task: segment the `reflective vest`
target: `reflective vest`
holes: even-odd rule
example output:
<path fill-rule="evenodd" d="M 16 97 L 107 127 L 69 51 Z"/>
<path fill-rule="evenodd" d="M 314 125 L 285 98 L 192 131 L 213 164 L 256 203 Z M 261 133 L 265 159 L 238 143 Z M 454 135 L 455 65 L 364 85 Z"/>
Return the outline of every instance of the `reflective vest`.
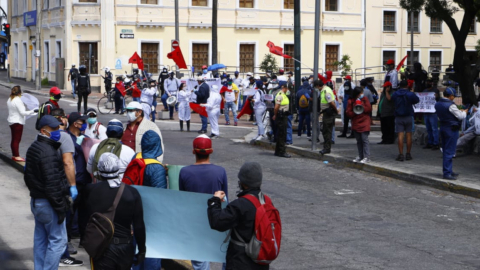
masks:
<path fill-rule="evenodd" d="M 321 103 L 323 104 L 327 104 L 329 103 L 326 98 L 326 93 L 328 93 L 334 98 L 335 96 L 333 91 L 330 87 L 324 86 L 323 90 L 321 92 Z"/>
<path fill-rule="evenodd" d="M 289 105 L 289 101 L 288 97 L 283 91 L 279 91 L 279 93 L 277 93 L 277 97 L 278 95 L 282 95 L 282 99 L 283 97 L 281 104 L 279 105 L 283 106 L 287 106 Z"/>

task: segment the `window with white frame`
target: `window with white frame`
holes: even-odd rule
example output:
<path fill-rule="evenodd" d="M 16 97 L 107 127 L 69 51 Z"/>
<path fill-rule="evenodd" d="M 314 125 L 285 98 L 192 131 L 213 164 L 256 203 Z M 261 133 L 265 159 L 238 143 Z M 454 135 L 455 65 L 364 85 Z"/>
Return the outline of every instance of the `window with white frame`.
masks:
<path fill-rule="evenodd" d="M 419 19 L 420 15 L 418 11 L 413 12 L 408 12 L 407 27 L 407 32 L 411 32 L 412 14 L 413 13 L 413 31 L 416 33 L 420 32 L 419 31 Z"/>
<path fill-rule="evenodd" d="M 98 74 L 98 43 L 96 42 L 79 42 L 79 58 L 80 62 L 79 65 L 85 65 L 87 70 L 87 73 L 92 74 Z"/>
<path fill-rule="evenodd" d="M 141 0 L 141 4 L 145 4 L 156 5 L 158 4 L 158 0 Z"/>
<path fill-rule="evenodd" d="M 243 73 L 250 72 L 254 72 L 255 60 L 255 44 L 240 44 L 239 63 L 240 61 L 240 72 Z"/>
<path fill-rule="evenodd" d="M 50 72 L 50 49 L 49 42 L 45 42 L 44 45 L 44 72 Z"/>
<path fill-rule="evenodd" d="M 28 0 L 24 0 L 23 3 L 23 11 L 26 12 L 28 11 Z"/>
<path fill-rule="evenodd" d="M 154 74 L 158 73 L 159 67 L 159 43 L 141 43 L 141 56 L 145 66 L 145 68 L 149 73 L 153 73 Z"/>
<path fill-rule="evenodd" d="M 294 60 L 291 58 L 283 58 L 283 67 L 285 71 L 294 71 Z M 292 56 L 293 54 L 294 56 L 294 45 L 292 44 L 284 44 L 284 54 Z"/>
<path fill-rule="evenodd" d="M 12 12 L 14 16 L 19 15 L 18 5 L 19 5 L 18 1 L 14 1 L 10 2 L 12 3 Z"/>
<path fill-rule="evenodd" d="M 62 45 L 61 41 L 56 41 L 56 54 L 57 58 L 62 58 Z"/>
<path fill-rule="evenodd" d="M 430 32 L 433 33 L 442 33 L 442 20 L 438 18 L 431 18 L 430 21 Z"/>
<path fill-rule="evenodd" d="M 61 6 L 61 0 L 55 0 L 56 1 L 56 5 L 54 6 L 59 7 Z"/>
<path fill-rule="evenodd" d="M 470 26 L 468 34 L 476 34 L 476 20 L 475 17 L 472 21 L 471 25 Z"/>
<path fill-rule="evenodd" d="M 390 59 L 395 61 L 396 57 L 396 51 L 392 50 L 384 50 L 382 54 L 382 64 L 385 66 L 388 60 L 390 60 Z"/>
<path fill-rule="evenodd" d="M 395 32 L 396 30 L 396 11 L 384 11 L 383 18 L 383 31 L 388 32 Z"/>
<path fill-rule="evenodd" d="M 254 8 L 254 0 L 239 0 L 239 7 L 242 8 Z"/>
<path fill-rule="evenodd" d="M 325 0 L 325 11 L 338 11 L 338 1 L 340 0 Z"/>
<path fill-rule="evenodd" d="M 15 65 L 14 69 L 18 70 L 20 69 L 19 64 L 19 54 L 18 49 L 19 51 L 18 44 L 19 43 L 15 43 L 14 46 L 14 65 Z"/>
<path fill-rule="evenodd" d="M 442 52 L 440 51 L 430 51 L 430 58 L 429 65 L 432 66 L 440 67 L 442 63 Z"/>
<path fill-rule="evenodd" d="M 79 0 L 79 2 L 84 2 L 97 3 L 97 0 Z"/>
<path fill-rule="evenodd" d="M 338 71 L 338 66 L 334 65 L 334 63 L 338 61 L 339 57 L 339 45 L 326 45 L 325 52 L 325 67 L 327 71 Z"/>
<path fill-rule="evenodd" d="M 37 0 L 32 0 L 32 3 L 31 10 L 36 10 L 37 8 Z"/>
<path fill-rule="evenodd" d="M 191 0 L 192 2 L 192 6 L 206 6 L 204 7 L 208 6 L 208 0 Z"/>
<path fill-rule="evenodd" d="M 43 9 L 49 9 L 49 0 L 43 0 Z"/>
<path fill-rule="evenodd" d="M 294 1 L 296 0 L 284 0 L 284 9 L 294 9 Z"/>
<path fill-rule="evenodd" d="M 27 69 L 27 58 L 28 54 L 27 43 L 23 43 L 23 52 L 24 52 L 23 57 L 23 61 L 24 67 L 23 65 L 25 72 Z"/>
<path fill-rule="evenodd" d="M 413 54 L 413 62 L 412 64 L 411 61 L 411 51 L 407 51 L 407 57 L 406 61 L 408 66 L 413 66 L 413 63 L 417 62 L 419 62 L 419 51 L 414 51 Z"/>
<path fill-rule="evenodd" d="M 197 71 L 201 71 L 201 67 L 204 65 L 208 65 L 209 61 L 209 44 L 201 43 L 193 43 L 192 46 L 192 65 L 194 66 L 194 70 Z"/>

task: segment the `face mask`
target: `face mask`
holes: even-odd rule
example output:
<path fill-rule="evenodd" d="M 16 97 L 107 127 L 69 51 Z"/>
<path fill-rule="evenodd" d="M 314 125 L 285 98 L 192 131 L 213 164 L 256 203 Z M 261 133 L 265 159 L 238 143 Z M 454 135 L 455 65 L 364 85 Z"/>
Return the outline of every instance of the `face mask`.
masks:
<path fill-rule="evenodd" d="M 204 69 L 203 72 L 203 74 L 207 74 L 208 70 Z"/>
<path fill-rule="evenodd" d="M 127 116 L 128 121 L 132 122 L 136 120 L 137 117 L 135 116 L 135 112 L 129 112 L 128 111 Z"/>
<path fill-rule="evenodd" d="M 87 127 L 87 124 L 85 123 L 83 124 L 82 125 L 79 129 L 81 132 L 85 131 Z"/>
<path fill-rule="evenodd" d="M 55 96 L 49 98 L 52 100 L 53 100 L 57 101 L 61 99 L 61 94 L 57 95 L 53 95 Z"/>
<path fill-rule="evenodd" d="M 92 125 L 96 123 L 97 122 L 97 118 L 95 117 L 93 118 L 89 118 L 88 117 L 87 122 Z"/>
<path fill-rule="evenodd" d="M 364 96 L 364 94 L 361 94 L 360 97 L 361 100 Z"/>
<path fill-rule="evenodd" d="M 61 136 L 60 130 L 56 130 L 48 133 L 50 133 L 50 139 L 51 139 L 58 142 Z"/>

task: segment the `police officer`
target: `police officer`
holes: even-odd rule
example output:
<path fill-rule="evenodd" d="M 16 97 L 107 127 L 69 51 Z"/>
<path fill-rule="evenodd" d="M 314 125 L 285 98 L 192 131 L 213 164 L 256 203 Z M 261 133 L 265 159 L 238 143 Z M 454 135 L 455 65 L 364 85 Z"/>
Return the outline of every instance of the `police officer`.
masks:
<path fill-rule="evenodd" d="M 276 145 L 275 152 L 275 156 L 288 158 L 292 157 L 286 152 L 286 142 L 288 122 L 289 108 L 290 101 L 287 95 L 288 88 L 286 84 L 281 85 L 281 91 L 279 91 L 275 98 L 274 116 L 271 118 L 275 121 L 277 130 Z"/>
<path fill-rule="evenodd" d="M 442 143 L 443 153 L 443 178 L 449 180 L 456 180 L 458 175 L 459 174 L 453 172 L 453 162 L 452 160 L 456 151 L 456 144 L 459 137 L 460 121 L 466 118 L 467 109 L 463 110 L 458 109 L 456 104 L 453 101 L 456 94 L 456 89 L 448 87 L 444 93 L 444 98 L 441 98 L 435 105 L 435 109 L 441 124 L 440 129 L 440 135 Z"/>
<path fill-rule="evenodd" d="M 314 88 L 317 88 L 320 92 L 320 106 L 321 112 L 323 116 L 323 121 L 322 134 L 324 138 L 324 148 L 319 153 L 323 155 L 331 152 L 332 136 L 332 131 L 335 125 L 335 117 L 338 112 L 336 106 L 334 93 L 332 89 L 324 84 L 322 80 L 314 80 Z"/>

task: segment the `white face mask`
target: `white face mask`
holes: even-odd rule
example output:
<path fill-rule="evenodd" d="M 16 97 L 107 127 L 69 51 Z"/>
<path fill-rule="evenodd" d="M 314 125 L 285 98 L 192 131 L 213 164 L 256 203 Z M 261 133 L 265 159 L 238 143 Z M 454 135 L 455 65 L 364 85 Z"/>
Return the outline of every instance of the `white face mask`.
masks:
<path fill-rule="evenodd" d="M 136 112 L 129 112 L 128 111 L 127 116 L 128 121 L 132 122 L 136 120 L 137 117 L 135 116 Z"/>

